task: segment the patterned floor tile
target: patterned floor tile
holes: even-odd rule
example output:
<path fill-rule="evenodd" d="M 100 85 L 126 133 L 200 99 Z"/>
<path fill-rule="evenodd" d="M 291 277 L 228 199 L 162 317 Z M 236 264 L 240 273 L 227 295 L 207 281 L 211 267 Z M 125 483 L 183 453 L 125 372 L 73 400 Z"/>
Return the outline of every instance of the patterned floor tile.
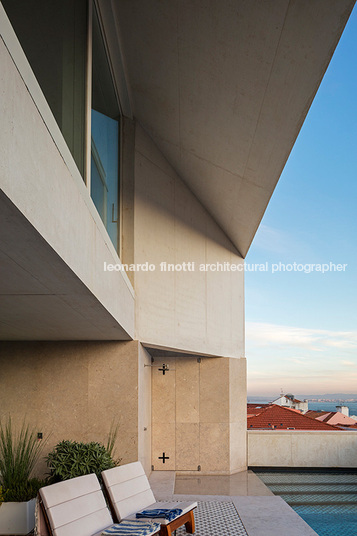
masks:
<path fill-rule="evenodd" d="M 198 507 L 195 511 L 195 536 L 249 536 L 245 529 L 243 524 L 232 502 L 204 501 L 198 501 Z M 176 536 L 187 536 L 187 534 L 184 526 L 176 530 Z"/>

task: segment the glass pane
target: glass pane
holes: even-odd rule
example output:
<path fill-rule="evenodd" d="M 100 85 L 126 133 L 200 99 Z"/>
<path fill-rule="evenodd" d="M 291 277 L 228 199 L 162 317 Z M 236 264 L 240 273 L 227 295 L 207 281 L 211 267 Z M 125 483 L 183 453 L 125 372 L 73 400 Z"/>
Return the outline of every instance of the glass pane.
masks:
<path fill-rule="evenodd" d="M 119 175 L 118 165 L 119 143 L 119 122 L 104 115 L 92 109 L 92 149 L 91 194 L 92 198 L 107 230 L 113 244 L 117 249 L 118 243 L 118 211 L 119 189 L 118 177 Z"/>
<path fill-rule="evenodd" d="M 115 248 L 119 251 L 119 170 L 120 112 L 111 73 L 106 50 L 102 36 L 97 12 L 93 4 L 93 33 L 92 37 L 93 47 L 92 53 L 93 57 L 92 72 L 92 113 L 91 117 L 92 131 L 91 150 L 92 154 L 91 161 L 91 195 L 93 200 Z"/>
<path fill-rule="evenodd" d="M 62 0 L 58 1 L 38 0 L 3 0 L 3 4 L 8 16 L 31 66 L 80 171 L 83 177 L 84 164 L 85 132 L 85 81 L 87 37 L 87 0 Z"/>

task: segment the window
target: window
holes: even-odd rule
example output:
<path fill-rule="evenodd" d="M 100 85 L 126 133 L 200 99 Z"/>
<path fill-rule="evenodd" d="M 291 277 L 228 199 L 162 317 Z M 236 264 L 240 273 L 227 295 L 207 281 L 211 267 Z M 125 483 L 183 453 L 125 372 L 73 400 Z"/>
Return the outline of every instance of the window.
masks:
<path fill-rule="evenodd" d="M 92 101 L 91 124 L 91 194 L 93 201 L 104 224 L 115 248 L 119 251 L 119 171 L 120 139 L 120 110 L 103 37 L 101 30 L 98 14 L 94 4 L 93 6 L 92 43 Z"/>
<path fill-rule="evenodd" d="M 59 0 L 55 1 L 41 0 L 3 0 L 3 4 L 12 25 L 43 92 L 80 172 L 84 177 L 85 145 L 85 95 L 87 48 L 87 0 Z"/>
<path fill-rule="evenodd" d="M 119 253 L 119 196 L 120 112 L 119 101 L 113 80 L 111 66 L 101 25 L 101 20 L 94 1 L 90 0 L 3 0 L 3 5 L 61 131 L 83 178 L 87 183 L 93 201 L 115 248 Z M 92 19 L 91 29 L 87 22 Z M 89 129 L 91 123 L 91 133 L 86 135 Z M 92 66 L 89 62 L 88 58 L 92 58 Z M 92 77 L 87 79 L 91 71 Z"/>

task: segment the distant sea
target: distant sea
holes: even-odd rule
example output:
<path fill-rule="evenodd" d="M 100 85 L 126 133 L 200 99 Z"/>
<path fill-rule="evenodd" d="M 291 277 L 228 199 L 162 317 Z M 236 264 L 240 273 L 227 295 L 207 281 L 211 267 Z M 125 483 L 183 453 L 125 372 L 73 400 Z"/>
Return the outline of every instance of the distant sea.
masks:
<path fill-rule="evenodd" d="M 322 411 L 330 411 L 332 412 L 337 411 L 336 408 L 337 405 L 344 405 L 348 407 L 350 416 L 355 415 L 357 416 L 357 401 L 353 402 L 343 401 L 309 401 L 308 406 L 309 410 Z M 255 403 L 267 403 L 273 400 L 268 398 L 263 400 L 263 397 L 248 397 L 248 402 Z M 300 401 L 304 399 L 299 397 Z"/>
<path fill-rule="evenodd" d="M 337 411 L 336 409 L 336 405 L 342 405 L 340 404 L 347 406 L 349 409 L 349 415 L 357 415 L 357 402 L 336 402 L 338 401 L 330 402 L 323 402 L 325 401 L 317 402 L 313 402 L 309 401 L 308 404 L 309 410 L 322 411 Z"/>

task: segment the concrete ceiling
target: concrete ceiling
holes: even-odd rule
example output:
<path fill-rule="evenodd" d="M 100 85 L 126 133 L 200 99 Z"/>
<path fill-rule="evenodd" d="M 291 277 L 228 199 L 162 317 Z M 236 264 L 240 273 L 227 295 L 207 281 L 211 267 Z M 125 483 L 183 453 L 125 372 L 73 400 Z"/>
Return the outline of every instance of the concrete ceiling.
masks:
<path fill-rule="evenodd" d="M 332 55 L 354 4 L 352 0 L 112 0 L 112 7 L 115 12 L 133 114 L 151 136 L 171 164 L 225 232 L 242 255 L 246 254 Z"/>
<path fill-rule="evenodd" d="M 123 340 L 131 339 L 90 291 L 79 279 L 0 189 L 0 340 Z"/>

